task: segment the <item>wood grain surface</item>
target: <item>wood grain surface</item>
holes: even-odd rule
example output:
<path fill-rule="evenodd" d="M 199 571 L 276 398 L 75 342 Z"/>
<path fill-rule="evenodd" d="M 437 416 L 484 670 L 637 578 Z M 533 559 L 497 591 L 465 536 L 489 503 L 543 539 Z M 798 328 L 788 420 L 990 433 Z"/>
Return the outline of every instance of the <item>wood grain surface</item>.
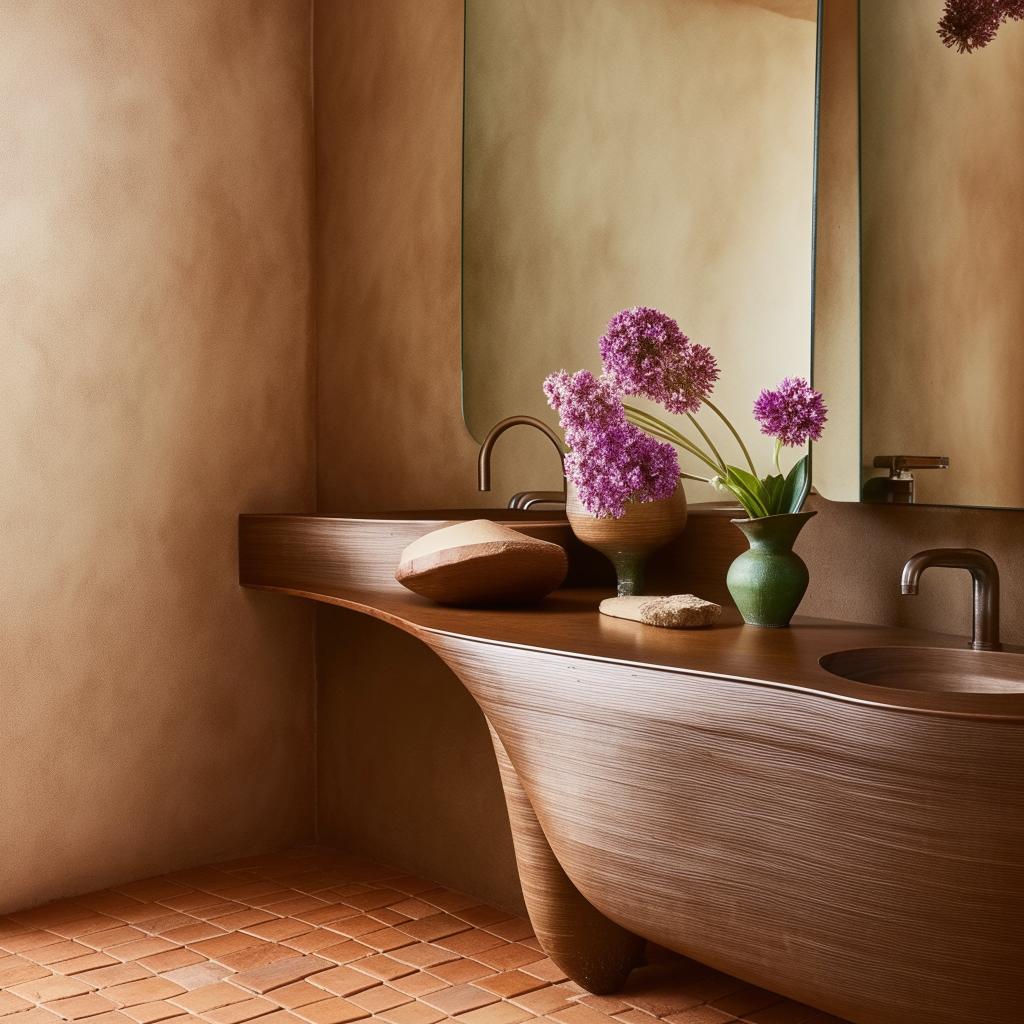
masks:
<path fill-rule="evenodd" d="M 545 947 L 579 983 L 602 990 L 612 983 L 630 947 L 623 930 L 860 1024 L 996 1024 L 1024 988 L 1024 695 L 899 688 L 841 678 L 820 667 L 819 659 L 842 649 L 918 646 L 960 652 L 964 639 L 913 631 L 800 618 L 784 632 L 744 626 L 731 608 L 716 628 L 689 633 L 657 630 L 596 613 L 608 589 L 562 589 L 533 610 L 444 610 L 393 586 L 345 585 L 347 548 L 359 525 L 332 520 L 329 568 L 318 567 L 322 548 L 303 559 L 293 537 L 284 561 L 275 547 L 288 532 L 287 517 L 278 517 L 273 531 L 242 529 L 241 582 L 367 612 L 416 635 L 441 656 L 475 696 L 497 738 L 525 890 L 531 891 Z M 595 960 L 572 950 L 587 930 L 578 893 L 607 921 Z"/>

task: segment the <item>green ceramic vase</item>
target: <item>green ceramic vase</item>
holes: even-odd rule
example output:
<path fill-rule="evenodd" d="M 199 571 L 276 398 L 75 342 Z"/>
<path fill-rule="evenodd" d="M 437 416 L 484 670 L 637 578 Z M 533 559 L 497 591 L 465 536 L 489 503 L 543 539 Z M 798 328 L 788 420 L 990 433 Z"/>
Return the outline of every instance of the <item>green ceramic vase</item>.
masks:
<path fill-rule="evenodd" d="M 787 627 L 807 588 L 809 576 L 805 562 L 791 549 L 805 523 L 817 512 L 807 511 L 759 518 L 731 520 L 747 537 L 749 548 L 732 562 L 727 575 L 728 588 L 745 623 L 768 628 Z"/>

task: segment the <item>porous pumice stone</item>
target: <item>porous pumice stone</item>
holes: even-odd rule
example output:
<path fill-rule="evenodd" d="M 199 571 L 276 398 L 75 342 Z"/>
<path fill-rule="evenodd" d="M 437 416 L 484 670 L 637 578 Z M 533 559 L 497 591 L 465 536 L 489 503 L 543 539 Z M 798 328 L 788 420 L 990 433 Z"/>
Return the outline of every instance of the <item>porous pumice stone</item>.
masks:
<path fill-rule="evenodd" d="M 427 534 L 410 544 L 402 553 L 394 578 L 408 589 L 437 603 L 465 607 L 527 604 L 539 601 L 563 582 L 568 570 L 567 553 L 560 545 L 533 537 L 492 521 L 481 519 L 447 526 Z"/>
<path fill-rule="evenodd" d="M 704 627 L 713 625 L 722 614 L 722 606 L 689 594 L 659 597 L 645 596 L 617 597 L 603 600 L 598 609 L 605 615 L 637 621 L 647 625 L 676 629 Z"/>

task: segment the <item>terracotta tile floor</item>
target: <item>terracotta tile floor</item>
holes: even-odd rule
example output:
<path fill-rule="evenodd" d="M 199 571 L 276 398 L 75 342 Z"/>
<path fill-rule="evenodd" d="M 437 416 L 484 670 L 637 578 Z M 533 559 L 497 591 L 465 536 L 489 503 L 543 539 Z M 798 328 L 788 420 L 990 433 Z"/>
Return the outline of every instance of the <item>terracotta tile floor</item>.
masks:
<path fill-rule="evenodd" d="M 650 964 L 634 972 L 623 994 L 594 998 L 569 981 L 541 951 L 528 922 L 421 879 L 323 849 L 304 849 L 153 878 L 0 918 L 0 1016 L 3 1024 L 41 1024 L 85 1020 L 90 1024 L 152 1024 L 195 1020 L 215 1024 L 338 1024 L 370 1018 L 394 1024 L 428 1024 L 453 1018 L 465 1024 L 510 1024 L 537 1019 L 567 1024 L 657 1024 L 715 1024 L 738 1020 L 754 1024 L 834 1024 L 838 1019 L 653 949 Z"/>

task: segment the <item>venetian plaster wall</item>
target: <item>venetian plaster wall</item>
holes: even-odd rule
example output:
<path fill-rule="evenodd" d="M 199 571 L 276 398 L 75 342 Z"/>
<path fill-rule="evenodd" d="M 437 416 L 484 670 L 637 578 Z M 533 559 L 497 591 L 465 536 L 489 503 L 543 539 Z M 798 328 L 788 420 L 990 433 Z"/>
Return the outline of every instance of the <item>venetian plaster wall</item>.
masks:
<path fill-rule="evenodd" d="M 311 838 L 313 612 L 301 604 L 255 596 L 237 587 L 235 530 L 238 511 L 311 506 L 314 496 L 310 240 L 312 163 L 308 4 L 289 0 L 92 0 L 88 3 L 13 0 L 0 9 L 0 317 L 4 370 L 0 377 L 0 902 L 0 911 L 171 869 Z"/>

